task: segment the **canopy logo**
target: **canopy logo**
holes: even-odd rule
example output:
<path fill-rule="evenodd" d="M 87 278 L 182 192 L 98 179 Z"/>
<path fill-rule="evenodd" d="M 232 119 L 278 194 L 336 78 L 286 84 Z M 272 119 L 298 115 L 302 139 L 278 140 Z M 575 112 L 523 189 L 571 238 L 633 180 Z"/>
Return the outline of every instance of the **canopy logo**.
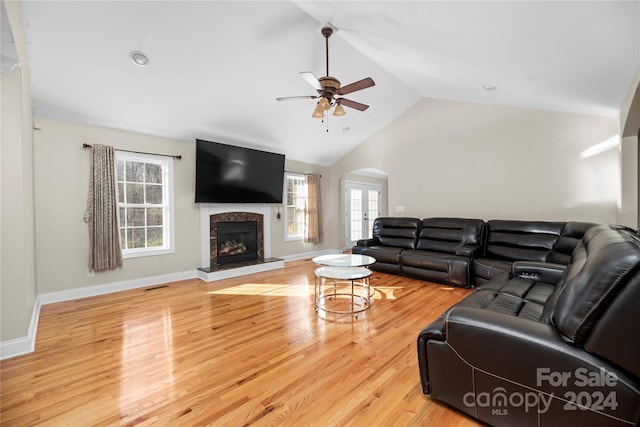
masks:
<path fill-rule="evenodd" d="M 481 392 L 476 394 L 472 392 L 466 393 L 463 397 L 463 402 L 465 406 L 470 407 L 478 406 L 484 408 L 492 408 L 492 415 L 508 415 L 508 409 L 524 407 L 525 412 L 532 410 L 536 410 L 540 413 L 544 413 L 548 411 L 554 395 L 538 392 L 527 392 L 523 393 L 517 392 L 507 393 L 506 389 L 502 387 L 496 387 L 492 392 Z"/>
<path fill-rule="evenodd" d="M 607 388 L 615 387 L 619 379 L 616 375 L 601 368 L 599 371 L 591 371 L 586 368 L 578 368 L 574 371 L 553 371 L 549 368 L 536 368 L 536 387 L 559 388 L 556 398 L 556 392 L 549 393 L 540 391 L 514 392 L 507 393 L 506 389 L 502 387 L 497 387 L 493 390 L 476 393 L 468 392 L 463 397 L 464 406 L 471 407 L 491 408 L 492 415 L 508 415 L 510 408 L 523 408 L 526 413 L 535 410 L 539 413 L 547 413 L 554 398 L 564 403 L 563 410 L 589 410 L 596 411 L 615 410 L 618 406 L 616 392 Z"/>

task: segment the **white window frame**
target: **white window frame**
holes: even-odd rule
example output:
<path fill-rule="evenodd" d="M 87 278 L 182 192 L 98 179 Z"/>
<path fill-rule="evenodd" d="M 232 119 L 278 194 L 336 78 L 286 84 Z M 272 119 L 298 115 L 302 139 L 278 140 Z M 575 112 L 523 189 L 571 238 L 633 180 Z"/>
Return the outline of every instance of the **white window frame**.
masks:
<path fill-rule="evenodd" d="M 163 241 L 164 245 L 160 247 L 142 248 L 122 249 L 122 253 L 123 259 L 149 256 L 163 255 L 175 253 L 174 198 L 174 183 L 173 158 L 169 157 L 150 154 L 134 153 L 116 150 L 115 155 L 116 163 L 115 167 L 117 172 L 117 164 L 120 160 L 152 163 L 161 165 L 163 173 Z M 158 206 L 145 204 L 133 205 L 126 205 L 119 202 L 119 194 L 117 198 L 118 214 L 119 217 L 121 207 L 141 207 Z M 116 185 L 116 190 L 118 193 L 118 185 Z M 118 224 L 120 224 L 120 219 L 118 216 Z M 120 226 L 118 235 L 120 236 Z"/>
<path fill-rule="evenodd" d="M 289 218 L 288 199 L 288 185 L 289 179 L 300 179 L 305 181 L 305 189 L 306 191 L 306 176 L 301 173 L 286 172 L 285 175 L 283 195 L 284 194 L 283 206 L 284 204 L 284 241 L 298 241 L 304 239 L 304 227 L 306 227 L 306 223 L 303 227 L 302 234 L 290 235 L 288 231 Z M 304 198 L 305 202 L 309 194 L 305 191 Z"/>

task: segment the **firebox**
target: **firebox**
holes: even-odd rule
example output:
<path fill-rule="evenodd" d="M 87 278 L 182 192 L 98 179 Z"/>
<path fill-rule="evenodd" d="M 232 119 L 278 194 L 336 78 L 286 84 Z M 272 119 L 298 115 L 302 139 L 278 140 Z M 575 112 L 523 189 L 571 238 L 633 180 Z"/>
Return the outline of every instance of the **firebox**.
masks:
<path fill-rule="evenodd" d="M 235 221 L 233 222 L 217 222 L 216 226 L 217 242 L 217 258 L 216 263 L 219 265 L 254 260 L 258 258 L 258 242 L 257 221 Z"/>

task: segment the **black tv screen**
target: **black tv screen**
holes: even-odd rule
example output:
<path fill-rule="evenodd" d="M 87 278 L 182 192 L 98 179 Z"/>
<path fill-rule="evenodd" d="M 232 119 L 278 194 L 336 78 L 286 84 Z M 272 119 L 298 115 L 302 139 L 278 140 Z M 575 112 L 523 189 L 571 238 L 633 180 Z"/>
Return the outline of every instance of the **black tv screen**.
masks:
<path fill-rule="evenodd" d="M 285 155 L 196 139 L 196 180 L 195 203 L 281 203 L 283 196 L 283 188 Z"/>

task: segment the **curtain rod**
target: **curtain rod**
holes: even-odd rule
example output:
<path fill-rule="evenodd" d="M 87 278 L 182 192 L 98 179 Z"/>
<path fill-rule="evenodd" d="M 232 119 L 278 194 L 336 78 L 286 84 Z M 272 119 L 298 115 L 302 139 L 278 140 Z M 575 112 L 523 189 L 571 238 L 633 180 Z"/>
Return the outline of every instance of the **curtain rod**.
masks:
<path fill-rule="evenodd" d="M 289 171 L 285 170 L 285 173 L 290 173 L 302 175 L 311 174 L 315 174 L 312 172 L 299 172 Z M 321 177 L 323 176 L 321 174 L 317 174 Z"/>
<path fill-rule="evenodd" d="M 143 154 L 156 155 L 175 158 L 180 160 L 183 157 L 180 155 L 169 155 L 153 153 L 144 152 L 128 150 L 118 149 L 115 150 L 117 151 L 130 152 L 130 153 Z M 82 144 L 83 148 L 89 148 L 93 147 L 89 144 L 85 143 Z"/>

